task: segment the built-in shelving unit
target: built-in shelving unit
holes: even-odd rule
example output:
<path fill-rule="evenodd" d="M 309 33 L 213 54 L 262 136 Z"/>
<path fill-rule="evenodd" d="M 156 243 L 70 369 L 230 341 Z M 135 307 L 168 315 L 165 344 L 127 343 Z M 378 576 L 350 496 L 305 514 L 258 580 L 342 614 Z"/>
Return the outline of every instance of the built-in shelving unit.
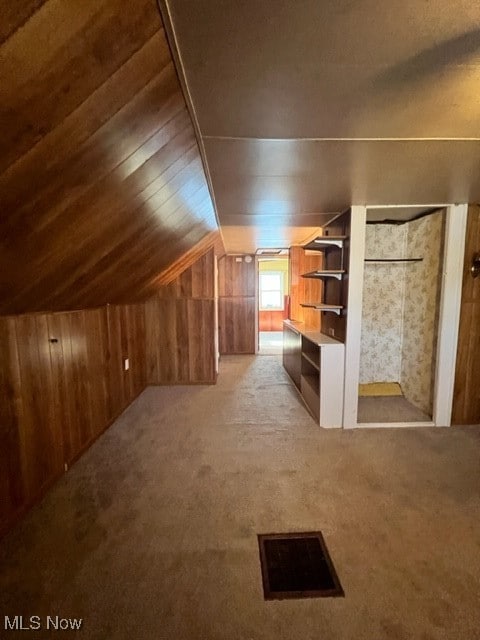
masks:
<path fill-rule="evenodd" d="M 328 280 L 336 280 L 341 282 L 345 273 L 343 266 L 344 260 L 344 243 L 347 238 L 345 235 L 338 236 L 331 235 L 319 236 L 304 246 L 304 250 L 316 251 L 325 253 L 325 259 L 327 262 L 327 254 L 333 257 L 333 251 L 338 254 L 334 261 L 336 269 L 321 269 L 303 274 L 302 277 L 316 279 L 326 279 L 323 296 L 324 300 L 319 302 L 308 302 L 300 303 L 302 307 L 314 309 L 323 312 L 333 313 L 340 316 L 344 308 L 342 305 L 330 303 L 331 297 L 328 293 L 332 293 L 327 285 Z M 338 302 L 336 294 L 334 302 Z"/>
<path fill-rule="evenodd" d="M 308 331 L 304 324 L 286 320 L 284 324 L 284 343 L 283 364 L 299 391 L 307 407 L 318 423 L 324 427 L 341 427 L 343 414 L 342 407 L 344 363 L 344 345 L 328 336 L 318 332 Z"/>
<path fill-rule="evenodd" d="M 344 307 L 340 305 L 332 305 L 325 303 L 319 302 L 314 303 L 301 303 L 301 306 L 307 308 L 312 308 L 320 311 L 327 312 L 331 312 L 340 315 L 340 314 Z"/>
<path fill-rule="evenodd" d="M 339 280 L 341 280 L 344 274 L 345 274 L 345 270 L 319 270 L 311 272 L 302 275 L 302 277 L 307 278 L 316 278 L 320 279 L 325 278 L 333 278 Z"/>

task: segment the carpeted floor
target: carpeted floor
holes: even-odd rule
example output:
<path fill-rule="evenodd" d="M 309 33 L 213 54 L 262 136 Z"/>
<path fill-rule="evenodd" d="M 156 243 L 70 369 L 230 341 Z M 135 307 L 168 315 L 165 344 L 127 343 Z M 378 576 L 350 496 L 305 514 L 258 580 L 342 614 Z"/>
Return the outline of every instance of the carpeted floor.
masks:
<path fill-rule="evenodd" d="M 403 422 L 432 422 L 432 416 L 425 413 L 411 403 L 403 396 L 367 396 L 358 398 L 358 423 L 380 423 Z"/>
<path fill-rule="evenodd" d="M 472 640 L 480 638 L 480 428 L 433 429 L 321 430 L 307 413 L 282 368 L 280 357 L 223 357 L 218 386 L 148 388 L 23 521 L 0 543 L 0 625 L 6 615 L 55 615 L 84 618 L 79 639 L 254 640 L 384 640 Z M 256 533 L 322 530 L 345 593 L 345 598 L 265 602 L 263 598 Z M 34 640 L 62 636 L 60 631 L 25 634 Z M 19 632 L 0 632 L 1 638 L 18 637 Z"/>

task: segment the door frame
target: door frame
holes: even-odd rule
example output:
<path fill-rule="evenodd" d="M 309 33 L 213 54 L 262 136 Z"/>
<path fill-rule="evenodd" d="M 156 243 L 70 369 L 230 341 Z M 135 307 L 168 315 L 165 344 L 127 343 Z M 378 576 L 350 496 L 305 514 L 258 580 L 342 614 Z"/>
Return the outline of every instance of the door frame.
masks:
<path fill-rule="evenodd" d="M 440 426 L 450 426 L 451 422 L 460 314 L 468 204 L 424 204 L 422 205 L 398 205 L 352 206 L 348 288 L 348 312 L 345 351 L 344 405 L 343 428 L 367 428 Z M 421 422 L 372 423 L 358 423 L 358 392 L 360 365 L 362 312 L 366 224 L 367 209 L 388 208 L 408 208 L 445 208 L 446 221 L 445 226 L 444 251 L 442 261 L 442 275 L 434 388 L 433 416 L 431 421 Z"/>

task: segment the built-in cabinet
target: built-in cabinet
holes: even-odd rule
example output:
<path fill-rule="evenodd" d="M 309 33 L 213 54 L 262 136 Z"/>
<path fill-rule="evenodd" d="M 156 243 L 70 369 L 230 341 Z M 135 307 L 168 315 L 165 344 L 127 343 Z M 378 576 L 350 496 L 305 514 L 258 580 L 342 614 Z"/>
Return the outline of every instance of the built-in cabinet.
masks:
<path fill-rule="evenodd" d="M 285 369 L 300 392 L 303 400 L 309 410 L 322 427 L 342 427 L 342 421 L 344 359 L 344 345 L 328 336 L 316 331 L 309 331 L 305 324 L 292 321 L 284 321 L 284 348 L 283 361 Z"/>

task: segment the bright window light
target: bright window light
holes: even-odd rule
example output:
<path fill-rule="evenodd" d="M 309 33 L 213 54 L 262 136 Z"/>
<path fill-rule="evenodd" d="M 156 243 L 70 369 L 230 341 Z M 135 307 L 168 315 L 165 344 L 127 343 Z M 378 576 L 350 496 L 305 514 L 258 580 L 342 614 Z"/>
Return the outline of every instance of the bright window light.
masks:
<path fill-rule="evenodd" d="M 284 310 L 283 289 L 283 278 L 284 274 L 281 272 L 267 272 L 259 274 L 260 307 L 261 311 L 270 310 Z"/>

